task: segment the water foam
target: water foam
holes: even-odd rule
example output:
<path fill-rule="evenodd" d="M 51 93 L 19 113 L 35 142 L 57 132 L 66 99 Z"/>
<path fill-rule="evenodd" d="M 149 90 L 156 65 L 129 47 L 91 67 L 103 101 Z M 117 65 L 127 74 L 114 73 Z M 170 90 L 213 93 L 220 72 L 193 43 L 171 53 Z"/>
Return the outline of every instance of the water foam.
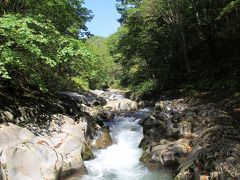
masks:
<path fill-rule="evenodd" d="M 113 124 L 110 124 L 112 131 L 112 137 L 116 143 L 109 147 L 103 150 L 99 150 L 95 152 L 96 158 L 92 160 L 85 162 L 87 169 L 89 174 L 83 177 L 84 180 L 158 180 L 165 180 L 170 179 L 167 175 L 162 173 L 150 172 L 139 160 L 142 151 L 138 147 L 139 144 L 142 138 L 142 128 L 137 124 L 137 120 L 134 118 L 118 117 L 114 119 Z"/>

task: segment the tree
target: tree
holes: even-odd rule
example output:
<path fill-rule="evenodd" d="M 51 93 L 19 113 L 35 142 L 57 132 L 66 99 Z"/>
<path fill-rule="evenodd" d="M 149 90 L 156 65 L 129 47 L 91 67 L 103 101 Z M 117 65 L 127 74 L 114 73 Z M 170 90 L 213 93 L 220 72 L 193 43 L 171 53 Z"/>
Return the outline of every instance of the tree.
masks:
<path fill-rule="evenodd" d="M 110 54 L 109 49 L 107 43 L 107 39 L 103 37 L 95 36 L 92 37 L 87 40 L 92 52 L 96 55 L 98 60 L 96 66 L 97 66 L 95 74 L 91 77 L 90 82 L 90 86 L 92 89 L 101 88 L 105 88 L 110 86 L 114 81 L 116 76 L 115 73 L 115 68 L 113 59 L 111 55 Z"/>
<path fill-rule="evenodd" d="M 83 7 L 83 1 L 75 0 L 59 0 L 61 1 L 52 0 L 48 1 L 44 0 L 37 1 L 29 0 L 17 1 L 10 0 L 6 1 L 1 1 L 0 16 L 0 83 L 7 86 L 11 86 L 16 89 L 36 89 L 44 91 L 53 91 L 77 88 L 89 88 L 89 81 L 99 77 L 95 75 L 101 61 L 92 51 L 84 39 L 80 39 L 81 34 L 86 31 L 86 21 L 91 19 L 90 11 Z"/>
<path fill-rule="evenodd" d="M 123 66 L 129 73 L 126 72 L 123 78 L 126 82 L 135 86 L 139 86 L 143 82 L 152 81 L 162 89 L 167 88 L 180 87 L 185 84 L 195 85 L 202 88 L 217 87 L 225 88 L 231 86 L 235 86 L 238 79 L 239 69 L 240 65 L 238 60 L 239 55 L 235 52 L 239 51 L 239 0 L 232 1 L 228 0 L 221 1 L 205 0 L 193 0 L 189 1 L 183 0 L 149 0 L 135 1 L 125 0 L 116 2 L 121 3 L 117 7 L 122 15 L 121 21 L 123 28 L 127 29 L 122 37 L 118 38 L 115 50 L 114 55 L 120 54 L 119 59 Z"/>
<path fill-rule="evenodd" d="M 23 0 L 19 1 L 13 0 L 2 0 L 0 10 L 0 14 L 5 15 L 11 13 L 18 13 L 27 16 L 37 15 L 41 14 L 46 19 L 50 21 L 56 28 L 60 33 L 65 34 L 69 34 L 78 37 L 79 33 L 84 33 L 87 29 L 85 23 L 91 19 L 93 15 L 90 15 L 90 11 L 83 6 L 83 0 L 37 0 L 39 1 L 31 0 Z"/>

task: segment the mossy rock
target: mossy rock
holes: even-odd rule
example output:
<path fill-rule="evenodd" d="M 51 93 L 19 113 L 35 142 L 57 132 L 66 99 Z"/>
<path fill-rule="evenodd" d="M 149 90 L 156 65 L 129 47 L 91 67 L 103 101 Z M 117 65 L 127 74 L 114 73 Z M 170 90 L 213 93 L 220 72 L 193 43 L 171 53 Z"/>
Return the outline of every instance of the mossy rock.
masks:
<path fill-rule="evenodd" d="M 84 143 L 85 145 L 85 149 L 81 154 L 84 161 L 92 159 L 96 158 L 95 157 L 93 153 L 89 147 L 86 143 Z"/>
<path fill-rule="evenodd" d="M 140 143 L 138 147 L 144 149 L 142 150 L 146 150 L 148 146 L 149 142 L 146 138 L 143 138 Z"/>
<path fill-rule="evenodd" d="M 98 149 L 102 149 L 106 148 L 111 145 L 112 145 L 112 139 L 109 133 L 109 130 L 107 128 L 103 128 L 102 132 L 100 132 L 99 138 L 98 136 L 96 140 L 95 147 Z"/>
<path fill-rule="evenodd" d="M 148 154 L 146 150 L 144 150 L 140 158 L 140 161 L 145 162 L 149 161 L 150 159 L 151 158 L 149 152 Z"/>

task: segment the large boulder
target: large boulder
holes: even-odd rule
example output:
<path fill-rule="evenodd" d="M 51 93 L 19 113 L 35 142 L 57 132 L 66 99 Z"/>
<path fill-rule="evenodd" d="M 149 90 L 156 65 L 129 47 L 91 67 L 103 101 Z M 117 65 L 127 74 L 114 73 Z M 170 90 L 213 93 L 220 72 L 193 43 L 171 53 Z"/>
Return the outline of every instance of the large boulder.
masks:
<path fill-rule="evenodd" d="M 86 142 L 85 141 L 85 135 L 87 127 L 87 123 L 85 121 L 81 121 L 78 123 L 76 122 L 71 118 L 67 116 L 61 115 L 54 115 L 53 119 L 49 128 L 50 131 L 51 129 L 51 136 L 41 137 L 38 138 L 38 143 L 45 143 L 45 142 L 50 146 L 55 149 L 58 154 L 63 158 L 62 171 L 62 178 L 66 178 L 66 177 L 75 175 L 75 177 L 80 177 L 81 175 L 86 173 L 86 172 L 83 160 L 81 155 L 84 150 Z"/>
<path fill-rule="evenodd" d="M 7 124 L 9 125 L 5 125 L 1 124 L 0 127 L 0 153 L 1 153 L 4 147 L 9 146 L 14 146 L 18 144 L 24 143 L 31 142 L 34 140 L 35 136 L 34 134 L 25 128 L 22 128 L 16 125 L 9 123 Z"/>
<path fill-rule="evenodd" d="M 62 161 L 61 156 L 58 155 L 55 150 L 51 148 L 46 145 L 27 143 L 19 144 L 15 146 L 9 146 L 3 149 L 1 157 L 1 172 L 3 180 L 16 180 L 23 179 L 30 180 L 53 179 L 57 179 L 61 173 Z"/>
<path fill-rule="evenodd" d="M 86 139 L 87 133 L 87 125 L 86 119 L 80 118 L 78 123 L 68 116 L 60 115 L 54 115 L 48 128 L 49 135 L 40 136 L 36 136 L 27 129 L 12 124 L 0 126 L 0 142 L 1 162 L 0 179 L 30 179 L 57 179 L 80 178 L 86 171 L 82 157 L 85 151 L 91 152 L 87 145 Z"/>
<path fill-rule="evenodd" d="M 146 147 L 141 159 L 144 162 L 148 165 L 150 164 L 151 166 L 154 164 L 158 165 L 158 167 L 168 167 L 175 168 L 181 163 L 182 159 L 185 155 L 191 151 L 190 142 L 189 140 L 185 139 L 180 139 L 174 142 L 169 141 L 164 139 L 160 140 L 162 141 L 156 142 L 152 142 Z"/>
<path fill-rule="evenodd" d="M 95 138 L 95 140 L 94 140 L 92 145 L 94 148 L 101 149 L 107 148 L 108 146 L 112 145 L 112 139 L 109 133 L 109 130 L 106 128 L 101 131 L 98 131 L 97 136 Z"/>
<path fill-rule="evenodd" d="M 61 92 L 59 93 L 63 99 L 64 97 L 66 101 L 67 100 L 68 100 L 70 99 L 78 102 L 83 104 L 87 104 L 88 100 L 87 100 L 86 96 L 78 93 L 72 92 Z"/>
<path fill-rule="evenodd" d="M 138 108 L 137 103 L 129 99 L 124 98 L 122 99 L 118 99 L 109 101 L 104 107 L 104 109 L 109 110 L 116 112 L 124 112 L 128 111 L 135 110 Z"/>

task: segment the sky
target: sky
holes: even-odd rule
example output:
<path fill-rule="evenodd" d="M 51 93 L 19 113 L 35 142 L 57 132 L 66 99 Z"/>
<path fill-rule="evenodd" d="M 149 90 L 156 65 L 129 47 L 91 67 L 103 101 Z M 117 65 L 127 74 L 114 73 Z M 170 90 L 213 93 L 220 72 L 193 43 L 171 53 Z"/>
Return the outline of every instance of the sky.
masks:
<path fill-rule="evenodd" d="M 112 34 L 118 30 L 116 29 L 120 26 L 118 22 L 117 21 L 120 17 L 120 16 L 117 11 L 115 6 L 116 0 L 85 0 L 85 7 L 86 7 L 92 11 L 94 15 L 94 17 L 92 20 L 92 21 L 87 23 L 87 26 L 90 32 L 95 35 L 106 37 Z"/>

